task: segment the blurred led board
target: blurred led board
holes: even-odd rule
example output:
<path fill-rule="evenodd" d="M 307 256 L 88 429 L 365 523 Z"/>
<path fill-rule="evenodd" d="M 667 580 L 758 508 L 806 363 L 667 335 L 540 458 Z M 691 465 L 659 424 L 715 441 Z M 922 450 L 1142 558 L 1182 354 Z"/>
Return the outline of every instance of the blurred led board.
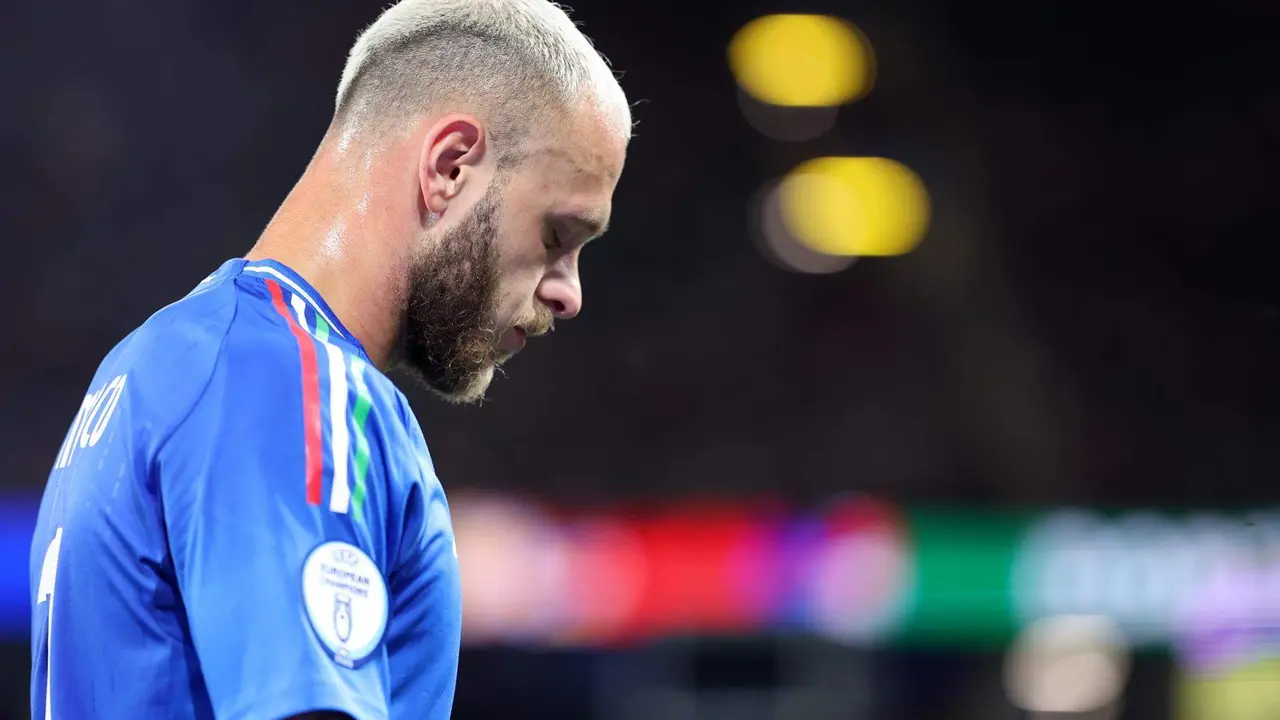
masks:
<path fill-rule="evenodd" d="M 1173 514 L 1147 511 L 1111 512 L 1065 509 L 1041 513 L 949 507 L 904 507 L 856 494 L 799 512 L 773 504 L 718 501 L 649 508 L 582 511 L 551 508 L 517 497 L 454 493 L 451 503 L 463 578 L 464 640 L 471 645 L 606 646 L 684 634 L 809 633 L 847 644 L 907 643 L 940 646 L 999 646 L 1034 621 L 1062 615 L 1098 615 L 1110 618 L 1133 646 L 1166 647 L 1182 636 L 1196 592 L 1226 571 L 1280 560 L 1280 515 L 1274 512 Z M 0 575 L 0 633 L 15 640 L 28 636 L 29 600 L 27 564 L 37 503 L 28 499 L 0 503 L 0 549 L 16 571 Z"/>

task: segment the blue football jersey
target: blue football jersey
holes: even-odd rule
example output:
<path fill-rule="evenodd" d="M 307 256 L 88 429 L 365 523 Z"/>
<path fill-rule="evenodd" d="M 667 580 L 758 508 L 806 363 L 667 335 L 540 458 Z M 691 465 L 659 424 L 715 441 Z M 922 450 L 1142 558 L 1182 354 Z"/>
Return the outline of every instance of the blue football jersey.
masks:
<path fill-rule="evenodd" d="M 419 426 L 404 397 L 379 370 L 314 289 L 282 263 L 231 259 L 181 300 L 156 313 L 112 350 L 102 363 L 56 457 L 43 497 L 31 551 L 32 627 L 31 717 L 57 720 L 162 718 L 275 719 L 312 711 L 337 710 L 357 719 L 445 719 L 451 712 L 461 632 L 461 590 L 449 510 Z"/>

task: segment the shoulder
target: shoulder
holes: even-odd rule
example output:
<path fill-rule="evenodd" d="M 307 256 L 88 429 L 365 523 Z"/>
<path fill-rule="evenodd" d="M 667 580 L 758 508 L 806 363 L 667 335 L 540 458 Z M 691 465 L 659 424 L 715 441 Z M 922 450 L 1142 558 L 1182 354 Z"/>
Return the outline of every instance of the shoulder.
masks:
<path fill-rule="evenodd" d="M 139 359 L 155 370 L 171 369 L 195 382 L 212 374 L 215 366 L 228 360 L 242 360 L 244 354 L 251 354 L 256 363 L 278 364 L 297 355 L 297 343 L 290 330 L 286 307 L 275 308 L 268 286 L 259 280 L 236 275 L 219 278 L 216 273 L 182 299 L 157 312 L 135 332 Z"/>
<path fill-rule="evenodd" d="M 271 286 L 259 278 L 244 277 L 223 267 L 181 299 L 155 313 L 117 346 L 102 364 L 128 376 L 129 391 L 137 409 L 162 435 L 174 429 L 205 397 L 237 397 L 241 403 L 253 399 L 269 401 L 299 384 L 281 382 L 284 376 L 298 377 L 303 370 L 299 336 L 291 326 L 286 298 L 272 298 Z"/>

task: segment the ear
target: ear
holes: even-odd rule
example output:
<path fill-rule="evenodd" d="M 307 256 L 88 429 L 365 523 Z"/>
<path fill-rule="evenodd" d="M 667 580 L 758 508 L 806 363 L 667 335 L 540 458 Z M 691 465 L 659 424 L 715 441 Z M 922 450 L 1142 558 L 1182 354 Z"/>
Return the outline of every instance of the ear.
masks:
<path fill-rule="evenodd" d="M 486 132 L 481 121 L 470 115 L 453 114 L 442 117 L 433 124 L 424 137 L 419 165 L 419 179 L 426 211 L 443 215 L 451 202 L 456 198 L 468 182 L 479 182 L 480 168 L 487 154 Z"/>

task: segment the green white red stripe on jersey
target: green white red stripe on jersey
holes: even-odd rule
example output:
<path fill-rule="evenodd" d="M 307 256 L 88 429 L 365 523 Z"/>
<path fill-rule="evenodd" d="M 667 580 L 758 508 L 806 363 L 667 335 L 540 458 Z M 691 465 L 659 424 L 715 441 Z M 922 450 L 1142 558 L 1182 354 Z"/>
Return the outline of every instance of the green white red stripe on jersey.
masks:
<path fill-rule="evenodd" d="M 288 292 L 273 278 L 264 278 L 276 312 L 288 323 L 298 345 L 301 369 L 305 456 L 304 482 L 308 504 L 324 505 L 324 485 L 328 486 L 327 506 L 332 512 L 351 515 L 358 520 L 363 520 L 363 508 L 366 498 L 370 450 L 367 433 L 367 423 L 372 401 L 365 378 L 367 363 L 355 354 L 331 340 L 331 333 L 341 333 L 303 292 Z"/>

